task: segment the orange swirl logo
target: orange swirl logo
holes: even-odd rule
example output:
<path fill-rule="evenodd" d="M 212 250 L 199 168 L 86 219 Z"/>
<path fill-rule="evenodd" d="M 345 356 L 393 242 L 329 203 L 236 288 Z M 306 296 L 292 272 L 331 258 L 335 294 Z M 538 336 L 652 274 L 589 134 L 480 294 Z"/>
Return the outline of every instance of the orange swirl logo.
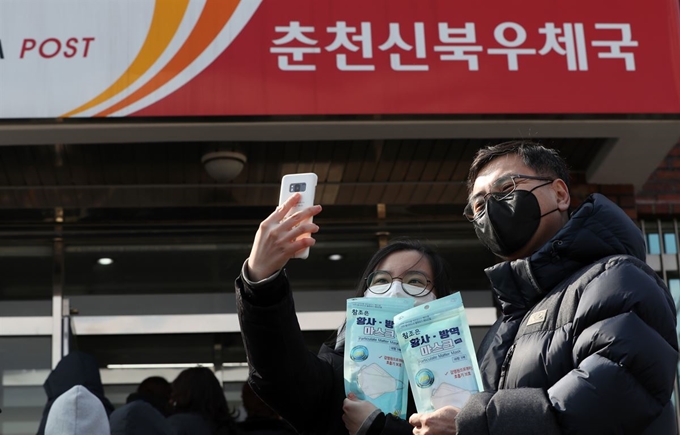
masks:
<path fill-rule="evenodd" d="M 218 38 L 235 14 L 242 0 L 206 0 L 198 18 L 179 48 L 165 64 L 154 75 L 149 75 L 151 69 L 167 51 L 176 37 L 182 23 L 186 18 L 188 8 L 193 0 L 155 0 L 153 15 L 145 40 L 138 53 L 127 69 L 105 90 L 95 97 L 75 109 L 65 113 L 60 117 L 85 116 L 84 112 L 90 110 L 95 117 L 106 117 L 126 109 L 157 92 L 171 81 L 187 70 L 212 43 Z M 260 1 L 248 3 L 249 10 L 240 16 L 247 22 L 259 5 Z M 186 82 L 201 70 L 193 70 Z M 242 26 L 246 23 L 236 23 L 237 27 Z M 135 90 L 130 89 L 137 83 Z M 130 94 L 123 96 L 126 91 Z M 143 77 L 146 81 L 140 82 Z"/>

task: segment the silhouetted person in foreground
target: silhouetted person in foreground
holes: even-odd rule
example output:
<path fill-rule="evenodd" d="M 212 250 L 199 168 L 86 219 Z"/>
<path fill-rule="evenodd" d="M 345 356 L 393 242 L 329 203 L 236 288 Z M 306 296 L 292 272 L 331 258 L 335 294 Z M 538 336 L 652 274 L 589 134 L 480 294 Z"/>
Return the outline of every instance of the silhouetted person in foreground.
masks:
<path fill-rule="evenodd" d="M 101 401 L 85 387 L 76 385 L 58 397 L 52 405 L 47 417 L 45 427 L 45 435 L 110 435 L 108 416 Z"/>
<path fill-rule="evenodd" d="M 178 435 L 231 435 L 239 433 L 230 410 L 221 385 L 211 370 L 203 367 L 185 369 L 172 383 L 172 395 L 171 399 L 174 404 L 174 414 L 167 419 Z"/>
<path fill-rule="evenodd" d="M 149 403 L 144 400 L 134 400 L 124 406 L 115 410 L 110 417 L 110 421 L 111 435 L 175 435 L 169 421 L 155 408 Z"/>
<path fill-rule="evenodd" d="M 166 417 L 172 414 L 172 408 L 170 402 L 172 388 L 170 383 L 165 378 L 158 376 L 152 376 L 142 381 L 135 392 L 129 395 L 126 401 L 128 404 L 137 400 L 142 400 L 150 404 Z"/>

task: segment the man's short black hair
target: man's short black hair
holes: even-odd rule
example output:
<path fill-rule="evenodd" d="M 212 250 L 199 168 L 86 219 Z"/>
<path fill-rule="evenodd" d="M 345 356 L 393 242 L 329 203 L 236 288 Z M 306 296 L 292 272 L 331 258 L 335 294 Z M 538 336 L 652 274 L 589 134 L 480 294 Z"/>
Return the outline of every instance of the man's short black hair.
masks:
<path fill-rule="evenodd" d="M 568 190 L 570 186 L 569 179 L 569 171 L 565 161 L 561 158 L 556 150 L 547 148 L 540 144 L 532 141 L 516 140 L 485 147 L 481 149 L 476 153 L 470 169 L 467 181 L 468 193 L 470 193 L 478 176 L 480 171 L 489 163 L 493 160 L 501 156 L 509 154 L 517 154 L 525 165 L 535 171 L 537 175 L 562 179 L 565 183 Z"/>

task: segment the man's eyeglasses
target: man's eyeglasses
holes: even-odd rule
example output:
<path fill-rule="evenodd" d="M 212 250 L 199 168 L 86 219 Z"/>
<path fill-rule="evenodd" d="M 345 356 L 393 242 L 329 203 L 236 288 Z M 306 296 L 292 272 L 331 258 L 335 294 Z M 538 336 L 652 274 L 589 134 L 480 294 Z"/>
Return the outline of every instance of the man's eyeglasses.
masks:
<path fill-rule="evenodd" d="M 483 195 L 478 195 L 472 198 L 465 207 L 463 215 L 471 222 L 481 217 L 485 209 L 488 199 L 492 196 L 497 200 L 503 200 L 509 197 L 516 190 L 519 180 L 525 179 L 530 180 L 537 180 L 550 182 L 554 181 L 554 178 L 516 174 L 511 174 L 498 178 L 493 184 L 490 192 Z"/>
<path fill-rule="evenodd" d="M 428 295 L 431 291 L 431 281 L 423 273 L 415 271 L 407 272 L 402 277 L 392 277 L 387 271 L 375 271 L 366 278 L 366 285 L 369 292 L 376 294 L 384 294 L 389 290 L 394 280 L 400 280 L 403 291 L 409 295 L 415 297 L 422 297 Z"/>

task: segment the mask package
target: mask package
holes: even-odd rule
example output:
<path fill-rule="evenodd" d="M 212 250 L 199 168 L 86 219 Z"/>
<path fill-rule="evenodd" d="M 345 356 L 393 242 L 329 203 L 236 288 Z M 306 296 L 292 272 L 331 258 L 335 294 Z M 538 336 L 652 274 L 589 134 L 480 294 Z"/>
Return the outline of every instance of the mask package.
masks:
<path fill-rule="evenodd" d="M 418 412 L 430 412 L 448 405 L 461 409 L 471 394 L 482 391 L 482 383 L 471 334 L 460 293 L 455 293 L 448 296 L 408 310 L 396 316 L 394 324 Z"/>
<path fill-rule="evenodd" d="M 408 380 L 393 322 L 394 316 L 412 307 L 415 302 L 413 298 L 377 298 L 364 297 L 348 299 L 347 304 L 347 315 L 344 362 L 345 394 L 354 393 L 359 399 L 369 401 L 382 411 L 404 419 L 406 418 L 408 395 Z"/>

